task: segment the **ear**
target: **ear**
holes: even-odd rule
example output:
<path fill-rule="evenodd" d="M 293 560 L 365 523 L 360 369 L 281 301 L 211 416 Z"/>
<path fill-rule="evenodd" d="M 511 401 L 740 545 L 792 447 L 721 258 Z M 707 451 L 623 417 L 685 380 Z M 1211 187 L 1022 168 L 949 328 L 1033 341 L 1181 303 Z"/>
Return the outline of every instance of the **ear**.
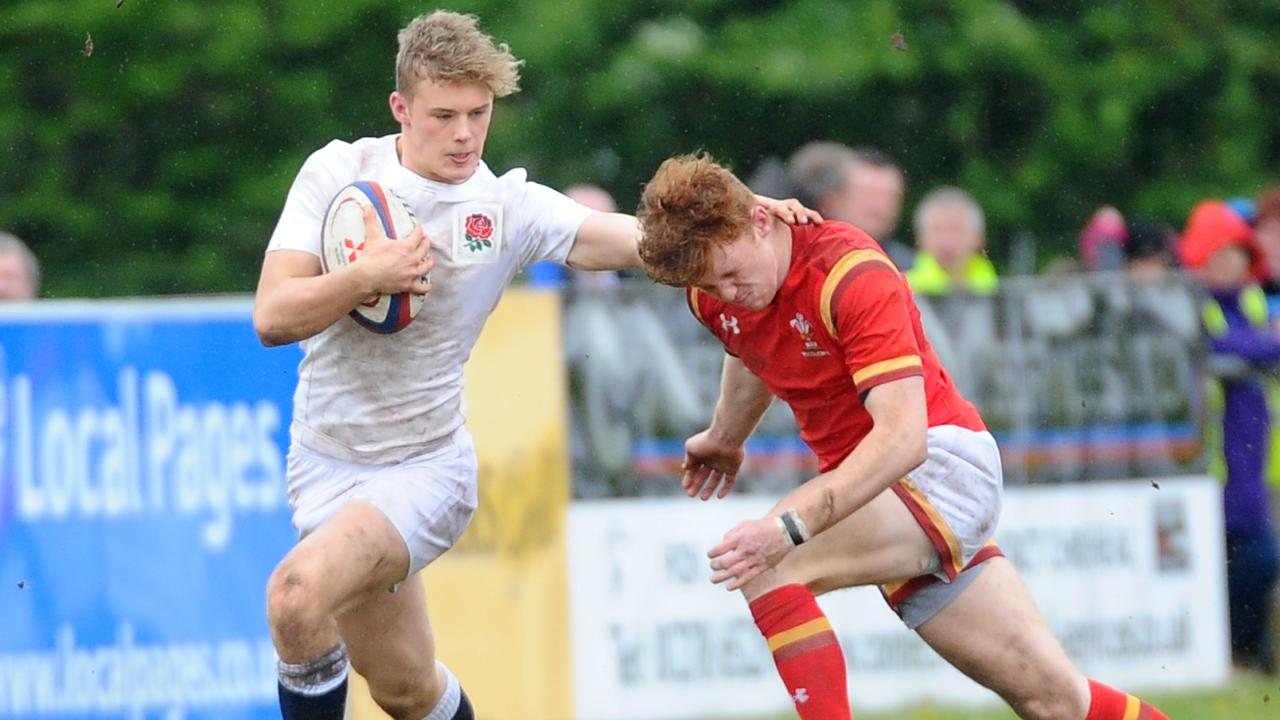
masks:
<path fill-rule="evenodd" d="M 409 99 L 399 91 L 393 91 L 389 98 L 389 105 L 394 119 L 403 126 L 411 125 L 410 104 Z"/>
<path fill-rule="evenodd" d="M 772 213 L 762 205 L 756 204 L 751 212 L 751 223 L 757 238 L 761 238 L 767 235 L 771 231 L 774 219 Z"/>

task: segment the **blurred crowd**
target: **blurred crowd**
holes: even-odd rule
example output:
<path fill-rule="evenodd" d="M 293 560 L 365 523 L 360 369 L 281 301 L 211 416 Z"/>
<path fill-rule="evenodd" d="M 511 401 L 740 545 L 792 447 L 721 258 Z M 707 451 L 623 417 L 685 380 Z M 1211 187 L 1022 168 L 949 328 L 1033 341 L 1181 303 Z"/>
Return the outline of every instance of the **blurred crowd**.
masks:
<path fill-rule="evenodd" d="M 1182 235 L 1173 244 L 1175 255 L 1202 287 L 1202 323 L 1210 354 L 1209 368 L 1214 379 L 1206 402 L 1215 426 L 1214 468 L 1223 479 L 1229 600 L 1233 655 L 1240 666 L 1272 673 L 1276 671 L 1273 610 L 1280 560 L 1269 496 L 1280 484 L 1280 434 L 1273 430 L 1273 414 L 1280 411 L 1280 332 L 1280 284 L 1280 186 L 1267 190 L 1257 202 L 1243 198 L 1204 201 L 1193 208 Z"/>
<path fill-rule="evenodd" d="M 1206 400 L 1211 466 L 1223 481 L 1231 641 L 1234 660 L 1240 668 L 1275 673 L 1274 611 L 1280 561 L 1270 494 L 1280 487 L 1280 427 L 1273 433 L 1273 414 L 1280 412 L 1280 190 L 1276 185 L 1257 198 L 1208 199 L 1191 208 L 1182 232 L 1155 218 L 1128 216 L 1115 207 L 1101 207 L 1085 222 L 1078 238 L 1078 257 L 1056 260 L 1044 268 L 1047 273 L 1122 271 L 1135 283 L 1154 282 L 1178 271 L 1193 280 L 1201 291 L 1201 318 L 1211 378 Z M 852 223 L 875 237 L 903 272 L 916 295 L 935 297 L 963 293 L 987 297 L 999 291 L 1000 278 L 987 253 L 987 228 L 982 204 L 962 188 L 947 185 L 927 190 L 910 214 L 914 244 L 904 243 L 900 229 L 907 183 L 903 170 L 884 152 L 823 141 L 803 145 L 786 162 L 772 158 L 762 163 L 748 183 L 757 193 L 774 197 L 796 197 L 828 219 Z M 40 291 L 40 268 L 33 251 L 16 236 L 0 231 L 0 300 L 33 300 Z M 529 281 L 537 285 L 596 289 L 616 284 L 617 274 L 580 272 L 542 263 L 529 269 Z M 616 212 L 617 204 L 605 189 L 592 185 L 576 185 L 564 192 L 595 211 Z"/>
<path fill-rule="evenodd" d="M 1280 411 L 1280 186 L 1272 186 L 1256 198 L 1206 199 L 1191 208 L 1181 233 L 1154 218 L 1125 217 L 1116 207 L 1098 208 L 1079 235 L 1080 271 L 1125 270 L 1134 282 L 1149 282 L 1179 270 L 1196 285 L 1200 294 L 1200 320 L 1207 353 L 1208 386 L 1205 397 L 1205 434 L 1211 472 L 1222 480 L 1232 658 L 1239 668 L 1273 674 L 1277 671 L 1274 636 L 1280 559 L 1271 494 L 1280 488 L 1280 425 L 1273 420 Z"/>

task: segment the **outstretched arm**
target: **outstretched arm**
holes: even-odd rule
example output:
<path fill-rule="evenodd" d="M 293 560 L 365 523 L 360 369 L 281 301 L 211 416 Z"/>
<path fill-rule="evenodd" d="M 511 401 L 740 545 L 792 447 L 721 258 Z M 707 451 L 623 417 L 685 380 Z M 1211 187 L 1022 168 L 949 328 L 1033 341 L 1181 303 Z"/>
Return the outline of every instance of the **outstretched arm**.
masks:
<path fill-rule="evenodd" d="M 581 270 L 617 270 L 642 266 L 637 249 L 641 233 L 638 222 L 633 216 L 617 213 L 594 212 L 581 224 L 567 259 L 568 266 Z M 820 214 L 806 208 L 796 200 L 777 200 L 757 196 L 757 201 L 777 217 L 785 222 L 793 224 L 804 224 L 822 221 Z"/>
<path fill-rule="evenodd" d="M 617 270 L 642 266 L 637 248 L 640 235 L 639 224 L 635 217 L 619 213 L 592 212 L 579 228 L 566 262 L 570 267 L 580 270 Z"/>
<path fill-rule="evenodd" d="M 691 498 L 699 496 L 705 501 L 714 496 L 724 498 L 733 487 L 740 465 L 744 458 L 743 446 L 771 404 L 773 395 L 762 381 L 748 370 L 738 358 L 726 354 L 722 370 L 721 389 L 711 427 L 687 440 L 682 487 Z"/>

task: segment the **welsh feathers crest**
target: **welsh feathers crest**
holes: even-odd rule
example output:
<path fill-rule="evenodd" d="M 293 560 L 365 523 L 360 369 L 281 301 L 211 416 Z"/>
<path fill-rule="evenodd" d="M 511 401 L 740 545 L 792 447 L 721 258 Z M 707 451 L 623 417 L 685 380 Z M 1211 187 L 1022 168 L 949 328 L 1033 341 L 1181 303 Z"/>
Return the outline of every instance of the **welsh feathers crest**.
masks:
<path fill-rule="evenodd" d="M 797 330 L 807 341 L 808 339 L 812 328 L 810 324 L 804 316 L 800 313 L 796 313 L 795 318 L 790 321 L 790 326 Z"/>

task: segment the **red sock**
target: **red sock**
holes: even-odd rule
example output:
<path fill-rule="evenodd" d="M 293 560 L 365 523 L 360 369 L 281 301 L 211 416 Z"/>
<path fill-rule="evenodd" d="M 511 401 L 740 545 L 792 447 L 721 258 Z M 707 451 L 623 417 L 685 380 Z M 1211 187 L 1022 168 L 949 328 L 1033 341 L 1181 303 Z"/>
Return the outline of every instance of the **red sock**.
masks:
<path fill-rule="evenodd" d="M 775 589 L 751 602 L 750 609 L 759 629 L 768 642 L 779 674 L 792 698 L 801 720 L 852 720 L 848 696 L 846 670 L 843 654 L 837 638 L 828 620 L 807 588 L 799 584 L 790 584 Z"/>
<path fill-rule="evenodd" d="M 1089 713 L 1084 720 L 1169 720 L 1167 716 L 1152 706 L 1136 697 L 1109 687 L 1096 681 L 1090 680 L 1091 703 Z"/>

